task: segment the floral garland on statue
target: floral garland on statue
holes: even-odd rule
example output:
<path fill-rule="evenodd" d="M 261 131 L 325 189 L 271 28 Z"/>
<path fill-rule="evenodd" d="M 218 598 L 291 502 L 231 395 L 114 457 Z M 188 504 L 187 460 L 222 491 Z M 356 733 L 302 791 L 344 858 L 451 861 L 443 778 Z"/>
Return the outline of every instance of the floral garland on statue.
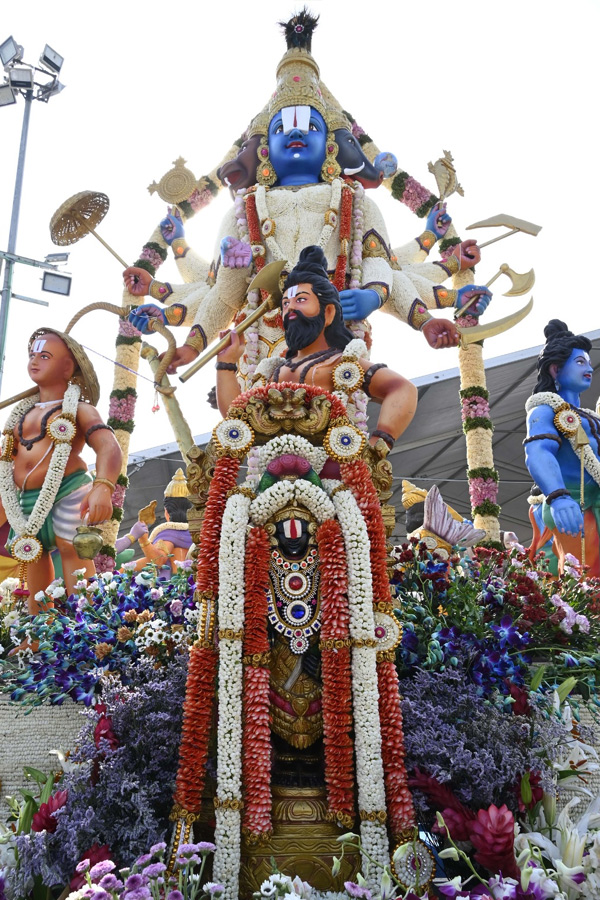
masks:
<path fill-rule="evenodd" d="M 247 537 L 245 564 L 245 617 L 243 651 L 244 677 L 243 700 L 243 735 L 242 782 L 245 787 L 245 803 L 243 812 L 242 829 L 248 840 L 253 843 L 271 832 L 271 753 L 269 688 L 270 682 L 268 624 L 268 606 L 270 543 L 265 527 L 254 527 Z"/>
<path fill-rule="evenodd" d="M 225 887 L 224 897 L 237 900 L 239 892 L 238 880 L 240 863 L 242 792 L 242 720 L 243 667 L 242 662 L 245 593 L 245 562 L 246 530 L 251 500 L 243 493 L 235 492 L 227 501 L 223 518 L 219 551 L 219 675 L 217 745 L 217 793 L 215 799 L 215 837 L 214 878 Z"/>
<path fill-rule="evenodd" d="M 316 485 L 303 479 L 299 479 L 294 482 L 286 481 L 278 481 L 262 492 L 252 502 L 250 508 L 250 518 L 254 525 L 263 525 L 279 510 L 293 500 L 305 506 L 315 518 L 319 524 L 334 516 L 334 507 L 332 502 L 324 491 Z"/>
<path fill-rule="evenodd" d="M 125 319 L 120 317 L 116 342 L 116 361 L 121 365 L 115 366 L 113 386 L 109 400 L 109 417 L 107 423 L 113 429 L 122 454 L 122 470 L 112 497 L 113 513 L 110 520 L 100 526 L 103 544 L 94 560 L 96 571 L 100 573 L 114 570 L 116 552 L 114 546 L 122 516 L 122 509 L 128 482 L 126 473 L 129 455 L 129 444 L 135 425 L 135 410 L 137 398 L 136 384 L 141 342 L 141 334 Z"/>
<path fill-rule="evenodd" d="M 362 844 L 367 854 L 383 866 L 388 864 L 390 856 L 386 825 L 386 804 L 377 682 L 375 627 L 373 612 L 373 590 L 370 560 L 370 549 L 366 524 L 350 489 L 335 493 L 333 500 L 337 516 L 342 530 L 347 557 L 348 573 L 349 629 L 352 642 L 352 676 L 356 765 Z"/>
<path fill-rule="evenodd" d="M 10 545 L 11 556 L 22 563 L 36 562 L 43 553 L 42 543 L 36 536 L 51 512 L 64 475 L 71 451 L 71 444 L 76 434 L 76 420 L 80 389 L 78 385 L 72 384 L 67 387 L 64 395 L 61 414 L 48 425 L 48 435 L 55 444 L 42 488 L 29 517 L 25 517 L 19 504 L 18 491 L 13 478 L 13 430 L 18 422 L 35 404 L 39 397 L 39 393 L 20 402 L 12 411 L 4 427 L 4 444 L 0 464 L 0 494 L 8 522 L 16 535 Z"/>
<path fill-rule="evenodd" d="M 368 349 L 363 339 L 354 339 L 347 344 L 343 352 L 342 358 L 332 371 L 332 377 L 335 390 L 334 394 L 345 404 L 348 418 L 355 425 L 366 435 L 368 431 L 367 408 L 368 399 L 365 393 L 361 389 L 364 377 L 363 371 L 359 364 L 360 359 L 368 358 Z"/>
<path fill-rule="evenodd" d="M 355 819 L 354 788 L 354 767 L 351 662 L 346 554 L 342 532 L 338 521 L 329 518 L 320 526 L 316 534 L 320 560 L 321 590 L 321 626 L 320 642 L 323 690 L 322 694 L 323 734 L 325 757 L 325 777 L 328 801 L 328 817 L 351 829 Z"/>
<path fill-rule="evenodd" d="M 528 413 L 533 409 L 542 405 L 547 405 L 555 411 L 554 422 L 556 429 L 567 438 L 571 447 L 579 460 L 583 457 L 584 468 L 596 483 L 600 486 L 600 464 L 589 443 L 580 448 L 577 444 L 577 432 L 581 422 L 581 418 L 575 408 L 564 400 L 560 395 L 552 392 L 539 392 L 530 396 L 526 403 L 526 409 Z M 581 410 L 597 419 L 597 415 L 594 411 L 587 409 Z"/>
<path fill-rule="evenodd" d="M 188 670 L 178 768 L 171 819 L 178 823 L 174 843 L 175 848 L 190 835 L 193 823 L 200 810 L 205 782 L 209 739 L 215 693 L 218 656 L 214 636 L 214 611 L 219 582 L 218 566 L 221 526 L 228 492 L 235 486 L 240 464 L 239 458 L 223 456 L 217 462 L 208 493 L 199 548 L 195 598 L 200 607 L 200 617 L 198 627 L 198 641 L 192 646 Z"/>

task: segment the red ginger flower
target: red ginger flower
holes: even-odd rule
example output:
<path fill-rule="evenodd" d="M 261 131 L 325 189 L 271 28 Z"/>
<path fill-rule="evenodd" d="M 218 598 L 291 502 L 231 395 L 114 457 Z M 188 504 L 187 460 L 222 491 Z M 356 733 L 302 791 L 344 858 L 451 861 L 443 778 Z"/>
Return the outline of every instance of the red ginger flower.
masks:
<path fill-rule="evenodd" d="M 56 830 L 58 822 L 54 815 L 55 812 L 63 807 L 66 803 L 68 795 L 67 790 L 57 791 L 47 802 L 40 805 L 38 812 L 33 815 L 32 824 L 32 831 L 37 832 L 46 831 L 53 834 Z"/>
<path fill-rule="evenodd" d="M 512 813 L 504 803 L 499 809 L 493 804 L 486 810 L 480 809 L 477 813 L 476 820 L 470 823 L 470 831 L 469 838 L 476 851 L 475 860 L 493 873 L 500 873 L 505 877 L 520 879 L 520 872 L 514 857 L 514 829 L 515 821 Z"/>

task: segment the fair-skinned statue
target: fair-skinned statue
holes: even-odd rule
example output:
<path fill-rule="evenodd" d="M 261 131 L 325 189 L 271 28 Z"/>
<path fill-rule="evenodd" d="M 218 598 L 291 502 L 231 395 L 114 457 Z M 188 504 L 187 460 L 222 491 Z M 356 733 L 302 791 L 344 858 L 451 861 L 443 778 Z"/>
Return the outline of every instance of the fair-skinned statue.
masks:
<path fill-rule="evenodd" d="M 93 368 L 82 348 L 68 336 L 52 329 L 40 328 L 30 338 L 28 372 L 39 392 L 15 406 L 5 426 L 0 482 L 2 522 L 8 520 L 12 528 L 8 546 L 14 558 L 26 566 L 30 614 L 39 611 L 35 595 L 46 588 L 55 576 L 50 553 L 56 547 L 60 554 L 67 593 L 71 593 L 75 583 L 74 571 L 83 569 L 88 577 L 95 572 L 92 560 L 79 558 L 73 543 L 77 528 L 85 523 L 95 526 L 110 518 L 113 508 L 111 496 L 121 468 L 121 451 L 112 431 L 102 420 L 95 406 L 99 395 L 99 388 Z M 96 477 L 93 482 L 81 453 L 86 442 L 96 454 Z"/>

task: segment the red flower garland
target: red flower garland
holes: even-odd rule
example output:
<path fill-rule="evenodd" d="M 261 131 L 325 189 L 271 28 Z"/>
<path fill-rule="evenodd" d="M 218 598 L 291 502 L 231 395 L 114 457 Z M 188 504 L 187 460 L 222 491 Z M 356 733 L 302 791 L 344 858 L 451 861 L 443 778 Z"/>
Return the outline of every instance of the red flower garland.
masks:
<path fill-rule="evenodd" d="M 262 525 L 251 530 L 246 542 L 245 575 L 244 645 L 243 726 L 242 778 L 244 797 L 243 828 L 253 836 L 271 832 L 271 808 L 272 804 L 270 783 L 271 767 L 270 712 L 269 690 L 270 670 L 268 664 L 269 640 L 267 635 L 270 543 L 266 529 Z"/>
<path fill-rule="evenodd" d="M 349 637 L 349 612 L 347 590 L 347 563 L 343 537 L 338 520 L 326 520 L 319 528 L 316 535 L 319 552 L 321 583 L 321 639 L 322 653 L 321 660 L 323 685 L 322 702 L 325 757 L 325 779 L 327 787 L 329 812 L 331 816 L 349 828 L 353 826 L 355 817 L 354 800 L 354 775 L 352 731 L 353 727 L 352 707 L 351 672 Z M 326 646 L 330 642 L 349 642 L 344 646 Z"/>
<path fill-rule="evenodd" d="M 205 781 L 205 773 L 213 706 L 216 688 L 217 652 L 216 648 L 204 646 L 199 642 L 191 647 L 187 681 L 178 769 L 174 799 L 186 812 L 199 813 Z M 202 528 L 198 558 L 197 591 L 211 593 L 215 600 L 218 590 L 218 566 L 221 525 L 228 491 L 235 485 L 240 463 L 238 459 L 222 457 L 217 463 L 209 491 Z"/>
<path fill-rule="evenodd" d="M 198 556 L 198 564 L 196 585 L 199 592 L 211 592 L 216 596 L 218 589 L 218 569 L 220 538 L 222 522 L 228 491 L 235 486 L 240 464 L 240 459 L 224 456 L 218 460 L 210 486 L 203 521 Z"/>
<path fill-rule="evenodd" d="M 179 763 L 174 796 L 174 801 L 187 812 L 197 814 L 200 809 L 205 781 L 205 770 L 208 754 L 208 747 L 213 705 L 215 693 L 217 666 L 217 650 L 202 647 L 197 643 L 191 647 L 184 705 L 182 736 L 179 754 Z"/>
<path fill-rule="evenodd" d="M 346 286 L 346 274 L 347 268 L 348 248 L 351 235 L 353 193 L 351 188 L 346 183 L 342 189 L 340 209 L 340 221 L 339 234 L 341 251 L 337 258 L 335 272 L 332 281 L 339 292 L 343 291 Z"/>

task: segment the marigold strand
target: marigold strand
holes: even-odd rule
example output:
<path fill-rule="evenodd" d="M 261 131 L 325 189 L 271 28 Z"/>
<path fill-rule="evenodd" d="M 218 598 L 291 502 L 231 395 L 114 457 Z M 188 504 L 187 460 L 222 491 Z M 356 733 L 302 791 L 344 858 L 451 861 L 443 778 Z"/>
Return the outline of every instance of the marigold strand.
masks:
<path fill-rule="evenodd" d="M 267 666 L 246 665 L 244 669 L 243 702 L 242 781 L 244 788 L 244 807 L 242 825 L 252 834 L 256 835 L 271 831 L 271 754 L 269 689 L 270 671 Z M 269 588 L 269 570 L 270 548 L 269 538 L 264 526 L 253 527 L 247 538 L 245 561 L 245 581 L 246 589 L 244 609 L 245 625 L 243 651 L 245 657 L 266 653 L 269 649 L 267 628 L 268 614 L 267 592 Z"/>
<path fill-rule="evenodd" d="M 199 647 L 196 643 L 191 649 L 186 687 L 186 697 L 184 703 L 183 723 L 174 801 L 189 812 L 197 813 L 200 809 L 205 780 L 205 768 L 208 755 L 208 747 L 213 705 L 215 693 L 217 666 L 217 651 Z"/>
<path fill-rule="evenodd" d="M 199 591 L 217 593 L 218 585 L 218 566 L 221 525 L 227 498 L 227 492 L 235 485 L 240 464 L 240 460 L 228 457 L 223 457 L 218 460 L 210 486 L 206 505 L 198 554 L 197 587 Z"/>
<path fill-rule="evenodd" d="M 325 763 L 325 778 L 327 789 L 329 811 L 334 814 L 354 817 L 354 751 L 351 733 L 353 728 L 350 648 L 344 647 L 338 650 L 322 650 L 322 667 L 323 689 L 322 698 Z M 335 520 L 326 520 L 317 531 L 316 536 L 320 560 L 321 584 L 321 640 L 346 639 L 349 635 L 349 614 L 347 590 L 347 562 L 343 536 L 339 522 Z"/>
<path fill-rule="evenodd" d="M 411 793 L 408 787 L 408 777 L 404 762 L 405 754 L 403 736 L 403 723 L 397 673 L 394 663 L 390 661 L 382 661 L 377 664 L 380 715 L 382 739 L 382 752 L 386 791 L 387 810 L 392 834 L 397 835 L 415 824 L 415 816 Z"/>

